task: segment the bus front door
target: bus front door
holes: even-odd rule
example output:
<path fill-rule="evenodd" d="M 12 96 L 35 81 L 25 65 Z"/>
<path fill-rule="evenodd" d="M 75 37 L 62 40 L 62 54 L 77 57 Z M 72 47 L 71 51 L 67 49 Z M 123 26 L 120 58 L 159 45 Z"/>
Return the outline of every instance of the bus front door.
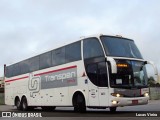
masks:
<path fill-rule="evenodd" d="M 89 106 L 108 106 L 108 92 L 109 94 L 108 87 L 108 79 L 107 74 L 106 63 L 104 62 L 97 62 L 99 63 L 95 63 L 87 65 L 87 69 L 86 70 L 88 77 L 89 81 L 88 85 L 89 91 Z"/>
<path fill-rule="evenodd" d="M 96 86 L 97 78 L 98 77 L 97 74 L 97 64 L 89 64 L 88 66 L 87 64 L 87 69 L 86 70 L 89 81 L 88 79 L 88 86 L 89 94 L 88 92 L 89 102 L 89 106 L 99 106 L 99 97 L 98 90 L 98 86 Z"/>

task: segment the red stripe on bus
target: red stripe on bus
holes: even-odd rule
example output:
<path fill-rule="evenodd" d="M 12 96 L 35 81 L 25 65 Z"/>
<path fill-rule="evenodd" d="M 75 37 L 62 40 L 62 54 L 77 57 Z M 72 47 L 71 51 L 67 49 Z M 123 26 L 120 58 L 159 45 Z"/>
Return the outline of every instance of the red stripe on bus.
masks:
<path fill-rule="evenodd" d="M 72 66 L 68 67 L 59 69 L 46 72 L 36 74 L 33 76 L 37 76 L 51 73 L 65 70 L 75 68 L 78 66 Z M 17 80 L 21 80 L 27 78 L 29 78 L 29 76 L 24 76 L 26 77 L 24 77 L 14 79 L 4 81 L 6 82 L 12 82 Z"/>
<path fill-rule="evenodd" d="M 76 68 L 78 66 L 72 66 L 68 67 L 59 69 L 46 72 L 36 74 L 33 76 L 37 76 L 47 74 L 55 72 L 57 72 L 69 69 Z"/>
<path fill-rule="evenodd" d="M 30 77 L 28 76 L 24 76 L 26 77 L 17 78 L 15 79 L 7 80 L 4 82 L 10 82 L 20 80 Z"/>

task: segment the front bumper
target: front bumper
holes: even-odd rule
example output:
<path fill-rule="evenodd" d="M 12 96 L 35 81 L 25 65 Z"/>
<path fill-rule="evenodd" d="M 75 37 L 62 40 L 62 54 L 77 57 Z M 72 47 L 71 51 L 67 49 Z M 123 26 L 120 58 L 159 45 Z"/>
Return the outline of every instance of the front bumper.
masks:
<path fill-rule="evenodd" d="M 114 107 L 130 106 L 141 105 L 148 104 L 149 98 L 150 97 L 137 97 L 133 98 L 121 97 L 111 97 L 110 101 L 109 102 L 109 106 Z"/>

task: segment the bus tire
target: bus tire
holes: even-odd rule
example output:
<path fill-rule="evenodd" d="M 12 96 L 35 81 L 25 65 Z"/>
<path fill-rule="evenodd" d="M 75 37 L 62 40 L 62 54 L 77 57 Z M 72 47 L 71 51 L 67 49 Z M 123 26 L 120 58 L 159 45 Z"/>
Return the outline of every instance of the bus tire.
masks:
<path fill-rule="evenodd" d="M 80 112 L 81 113 L 86 112 L 86 106 L 84 96 L 80 94 L 78 94 L 74 99 L 73 104 L 75 113 L 76 112 Z"/>
<path fill-rule="evenodd" d="M 109 109 L 111 110 L 109 111 L 113 113 L 116 112 L 117 107 L 110 107 Z"/>
<path fill-rule="evenodd" d="M 21 102 L 22 108 L 23 111 L 27 111 L 28 109 L 28 105 L 26 97 L 23 97 Z"/>
<path fill-rule="evenodd" d="M 19 98 L 16 98 L 15 101 L 15 105 L 17 108 L 17 110 L 21 110 L 21 103 Z"/>

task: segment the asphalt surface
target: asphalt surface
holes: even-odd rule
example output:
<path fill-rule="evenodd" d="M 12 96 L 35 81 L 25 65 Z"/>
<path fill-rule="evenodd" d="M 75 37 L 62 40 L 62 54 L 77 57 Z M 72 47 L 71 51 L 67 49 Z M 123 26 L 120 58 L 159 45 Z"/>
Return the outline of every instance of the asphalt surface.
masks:
<path fill-rule="evenodd" d="M 2 112 L 6 111 L 9 112 L 13 113 L 28 114 L 36 113 L 38 116 L 42 116 L 42 118 L 37 118 L 38 120 L 45 119 L 45 120 L 52 119 L 61 119 L 70 120 L 81 119 L 93 120 L 98 120 L 103 119 L 107 117 L 107 120 L 111 119 L 113 120 L 113 118 L 117 120 L 129 120 L 136 119 L 147 120 L 145 119 L 159 120 L 160 118 L 160 100 L 151 100 L 148 105 L 133 106 L 121 107 L 118 108 L 116 113 L 110 113 L 109 109 L 87 109 L 87 112 L 85 113 L 75 113 L 73 110 L 73 108 L 65 107 L 58 107 L 54 110 L 56 111 L 44 111 L 40 109 L 42 108 L 38 108 L 32 111 L 22 112 L 24 111 L 18 111 L 15 107 L 6 105 L 1 105 L 0 108 L 1 113 L 0 113 L 2 116 Z M 9 118 L 0 118 L 1 119 L 5 120 Z M 11 118 L 14 119 L 23 119 L 21 118 Z M 148 115 L 152 115 L 153 116 L 148 116 Z M 27 119 L 31 119 L 29 118 L 24 118 Z M 142 116 L 139 116 L 140 115 Z"/>

